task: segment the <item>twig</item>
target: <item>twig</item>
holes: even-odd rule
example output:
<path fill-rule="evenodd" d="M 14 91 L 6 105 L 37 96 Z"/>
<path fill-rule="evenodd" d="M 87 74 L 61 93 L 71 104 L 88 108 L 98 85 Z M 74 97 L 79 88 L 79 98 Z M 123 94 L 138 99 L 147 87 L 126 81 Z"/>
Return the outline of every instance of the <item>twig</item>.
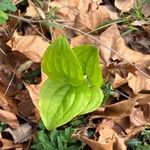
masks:
<path fill-rule="evenodd" d="M 0 46 L 0 52 L 4 55 L 6 56 L 6 54 Z"/>
<path fill-rule="evenodd" d="M 84 35 L 89 37 L 99 44 L 99 45 L 103 46 L 103 47 L 108 49 L 113 52 L 119 57 L 124 60 L 128 63 L 133 66 L 140 72 L 148 78 L 150 79 L 150 76 L 141 70 L 141 69 L 131 62 L 130 62 L 122 57 L 120 54 L 113 49 L 108 47 L 105 45 L 99 42 L 99 40 L 98 40 L 94 37 L 91 35 L 76 28 L 62 24 L 58 23 L 57 24 L 64 27 L 78 32 L 83 34 Z"/>
<path fill-rule="evenodd" d="M 0 27 L 4 32 L 7 37 L 9 37 L 9 36 L 5 29 L 1 26 Z"/>
<path fill-rule="evenodd" d="M 13 4 L 17 5 L 24 1 L 25 0 L 19 0 Z"/>
<path fill-rule="evenodd" d="M 19 16 L 19 17 L 15 15 L 9 14 L 8 13 L 9 17 L 11 17 L 17 19 L 17 20 L 21 20 L 27 23 L 40 35 L 45 39 L 49 41 L 50 41 L 47 37 L 34 27 L 32 23 L 36 23 L 34 21 L 24 18 Z"/>
<path fill-rule="evenodd" d="M 116 92 L 121 95 L 128 99 L 130 98 L 130 97 L 120 91 L 116 89 L 115 90 Z"/>
<path fill-rule="evenodd" d="M 14 79 L 16 72 L 16 67 L 13 73 L 12 77 L 8 85 L 4 94 L 4 97 L 6 95 L 12 83 L 12 82 Z"/>

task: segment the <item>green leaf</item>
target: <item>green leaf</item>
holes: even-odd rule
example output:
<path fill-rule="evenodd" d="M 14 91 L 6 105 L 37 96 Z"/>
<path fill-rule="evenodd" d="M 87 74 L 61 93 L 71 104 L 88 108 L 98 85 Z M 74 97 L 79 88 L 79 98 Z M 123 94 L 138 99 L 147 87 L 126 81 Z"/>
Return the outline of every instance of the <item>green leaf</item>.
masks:
<path fill-rule="evenodd" d="M 42 120 L 45 125 L 47 129 L 53 129 L 64 124 L 68 122 L 76 116 L 80 114 L 82 114 L 90 112 L 94 110 L 102 103 L 103 94 L 99 92 L 101 91 L 94 88 L 90 88 L 87 83 L 85 80 L 81 86 L 75 87 L 70 85 L 63 82 L 54 82 L 48 79 L 43 85 L 40 92 L 39 103 L 39 108 Z"/>
<path fill-rule="evenodd" d="M 7 19 L 8 21 L 8 16 L 5 12 L 1 11 L 0 12 L 0 25 L 4 24 L 4 22 L 5 24 Z"/>
<path fill-rule="evenodd" d="M 103 83 L 102 73 L 99 63 L 98 51 L 96 47 L 91 45 L 83 45 L 73 48 L 74 53 L 76 54 L 81 65 L 83 70 L 84 74 L 87 75 L 88 80 L 90 84 L 96 87 L 100 87 Z"/>
<path fill-rule="evenodd" d="M 89 102 L 91 94 L 90 88 L 88 86 L 86 82 L 82 82 L 84 83 L 80 86 L 76 87 L 66 84 L 63 82 L 55 82 L 48 80 L 43 84 L 43 85 L 40 92 L 39 103 L 39 108 L 42 120 L 43 120 L 43 122 L 48 129 L 52 129 L 62 125 L 66 123 L 79 114 L 84 110 Z"/>
<path fill-rule="evenodd" d="M 39 143 L 34 144 L 29 148 L 32 150 L 39 150 L 43 149 L 43 145 L 40 141 Z"/>
<path fill-rule="evenodd" d="M 47 49 L 43 57 L 42 62 L 42 66 L 43 72 L 45 72 L 52 81 L 65 81 L 70 83 L 71 85 L 76 86 L 81 85 L 83 80 L 83 74 L 82 69 L 75 54 L 73 52 L 67 40 L 64 36 L 60 36 L 54 41 L 52 43 Z"/>
<path fill-rule="evenodd" d="M 55 144 L 56 141 L 58 136 L 58 131 L 55 129 L 54 129 L 48 134 L 50 134 L 49 137 L 51 141 L 51 142 Z"/>
<path fill-rule="evenodd" d="M 12 0 L 0 0 L 0 10 L 3 11 L 8 11 L 15 12 L 17 9 L 15 5 L 10 1 Z"/>
<path fill-rule="evenodd" d="M 39 131 L 37 137 L 38 135 L 38 139 L 42 142 L 46 142 L 48 139 L 47 135 L 42 131 Z"/>
<path fill-rule="evenodd" d="M 89 102 L 85 109 L 80 113 L 80 115 L 85 114 L 91 112 L 95 110 L 100 106 L 103 101 L 104 96 L 102 90 L 101 89 L 93 88 L 92 86 L 91 90 L 91 94 Z"/>

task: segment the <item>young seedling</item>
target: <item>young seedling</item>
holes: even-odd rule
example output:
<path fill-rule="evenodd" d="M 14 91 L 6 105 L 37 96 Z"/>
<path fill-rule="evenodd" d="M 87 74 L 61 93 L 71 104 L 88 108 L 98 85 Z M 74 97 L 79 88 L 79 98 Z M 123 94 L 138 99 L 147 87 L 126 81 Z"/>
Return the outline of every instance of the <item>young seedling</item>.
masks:
<path fill-rule="evenodd" d="M 79 115 L 85 114 L 93 111 L 98 108 L 101 104 L 103 100 L 103 93 L 100 88 L 103 83 L 102 72 L 99 63 L 98 51 L 96 47 L 91 45 L 83 45 L 73 48 L 71 48 L 67 40 L 64 36 L 60 36 L 54 41 L 52 43 L 47 49 L 43 57 L 41 65 L 43 72 L 48 76 L 48 80 L 44 83 L 41 89 L 39 99 L 39 109 L 41 117 L 47 129 L 53 129 L 62 125 L 68 122 L 75 117 Z"/>

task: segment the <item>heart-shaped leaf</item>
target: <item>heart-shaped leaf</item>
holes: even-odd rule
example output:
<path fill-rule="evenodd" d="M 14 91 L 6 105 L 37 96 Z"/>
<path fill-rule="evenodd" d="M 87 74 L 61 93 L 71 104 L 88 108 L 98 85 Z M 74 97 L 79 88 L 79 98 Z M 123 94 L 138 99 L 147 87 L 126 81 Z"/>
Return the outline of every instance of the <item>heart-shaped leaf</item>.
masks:
<path fill-rule="evenodd" d="M 78 61 L 77 57 L 76 56 L 73 52 L 69 44 L 64 36 L 60 36 L 48 47 L 43 57 L 42 62 L 42 68 L 43 70 L 48 76 L 52 81 L 66 81 L 75 86 L 82 84 L 83 78 L 83 74 L 81 66 Z"/>
<path fill-rule="evenodd" d="M 74 53 L 76 54 L 81 65 L 83 69 L 84 74 L 87 75 L 88 80 L 92 86 L 93 85 L 95 87 L 100 87 L 103 83 L 102 73 L 100 67 L 98 53 L 98 51 L 96 47 L 91 45 L 83 45 L 73 48 Z"/>
<path fill-rule="evenodd" d="M 93 111 L 101 105 L 103 97 L 102 89 L 101 91 L 100 87 L 103 82 L 101 70 L 99 65 L 99 61 L 98 52 L 97 48 L 91 45 L 83 45 L 72 49 L 64 36 L 60 36 L 48 47 L 44 55 L 42 62 L 42 67 L 43 71 L 47 74 L 49 78 L 43 85 L 40 92 L 39 103 L 39 109 L 41 117 L 45 125 L 48 129 L 52 129 L 62 125 L 68 122 L 72 119 L 78 115 L 85 114 Z M 84 78 L 83 76 L 84 73 Z"/>
<path fill-rule="evenodd" d="M 80 113 L 80 115 L 85 114 L 91 112 L 95 110 L 100 106 L 103 101 L 104 96 L 102 90 L 101 89 L 93 88 L 91 86 L 90 91 L 91 89 L 91 94 L 89 102 L 85 109 Z"/>
<path fill-rule="evenodd" d="M 45 125 L 48 129 L 52 129 L 62 125 L 66 123 L 79 114 L 84 110 L 89 103 L 90 98 L 91 94 L 91 91 L 86 82 L 82 82 L 84 83 L 80 86 L 76 87 L 70 85 L 63 82 L 54 82 L 48 79 L 43 85 L 40 92 L 39 104 L 39 108 L 42 119 Z"/>

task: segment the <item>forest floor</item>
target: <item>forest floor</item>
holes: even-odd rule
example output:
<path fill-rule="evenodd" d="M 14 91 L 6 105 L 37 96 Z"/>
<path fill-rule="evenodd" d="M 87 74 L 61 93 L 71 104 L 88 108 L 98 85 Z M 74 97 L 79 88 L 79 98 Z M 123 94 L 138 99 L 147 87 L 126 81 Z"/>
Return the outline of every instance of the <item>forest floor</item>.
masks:
<path fill-rule="evenodd" d="M 0 0 L 0 132 L 0 149 L 4 150 L 8 149 L 23 150 L 33 149 L 34 150 L 114 150 L 150 150 L 150 0 Z M 47 77 L 41 72 L 41 59 L 46 49 L 54 39 L 61 35 L 65 35 L 72 47 L 84 44 L 92 44 L 98 48 L 100 63 L 104 80 L 102 88 L 104 95 L 103 103 L 99 108 L 92 112 L 75 118 L 66 124 L 50 131 L 46 129 L 41 120 L 38 104 L 40 89 Z"/>

